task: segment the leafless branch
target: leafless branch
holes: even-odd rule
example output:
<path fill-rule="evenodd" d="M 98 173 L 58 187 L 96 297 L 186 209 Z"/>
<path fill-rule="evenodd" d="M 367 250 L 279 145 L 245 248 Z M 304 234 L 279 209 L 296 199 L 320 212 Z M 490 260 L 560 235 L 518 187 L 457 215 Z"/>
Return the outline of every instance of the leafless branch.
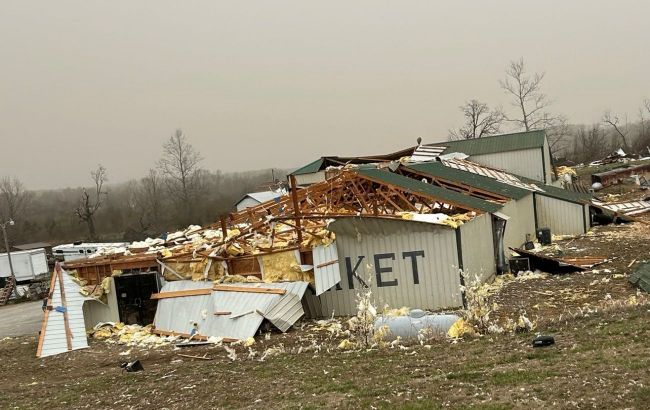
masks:
<path fill-rule="evenodd" d="M 467 102 L 459 108 L 463 114 L 465 122 L 463 126 L 456 130 L 449 130 L 449 140 L 471 139 L 479 138 L 500 132 L 500 127 L 504 120 L 505 116 L 500 108 L 490 109 L 488 105 L 474 99 Z"/>

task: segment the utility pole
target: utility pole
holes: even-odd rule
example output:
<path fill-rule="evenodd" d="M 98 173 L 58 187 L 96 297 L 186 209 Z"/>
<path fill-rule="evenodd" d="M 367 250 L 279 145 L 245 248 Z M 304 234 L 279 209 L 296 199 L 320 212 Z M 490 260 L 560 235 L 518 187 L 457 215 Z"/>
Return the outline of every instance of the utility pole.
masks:
<path fill-rule="evenodd" d="M 3 234 L 5 246 L 9 263 L 10 271 L 11 275 L 11 279 L 13 282 L 13 290 L 15 298 L 18 299 L 19 296 L 17 290 L 17 283 L 14 271 L 11 257 L 11 253 L 6 232 L 6 225 L 14 226 L 14 222 L 11 218 L 10 220 L 1 224 L 0 225 Z"/>

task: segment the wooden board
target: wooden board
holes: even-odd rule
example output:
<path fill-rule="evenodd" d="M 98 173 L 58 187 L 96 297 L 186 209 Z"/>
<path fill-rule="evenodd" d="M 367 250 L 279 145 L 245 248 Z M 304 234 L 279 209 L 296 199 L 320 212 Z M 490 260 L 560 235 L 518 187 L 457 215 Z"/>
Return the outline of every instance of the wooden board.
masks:
<path fill-rule="evenodd" d="M 211 294 L 212 290 L 213 289 L 208 288 L 204 289 L 194 289 L 178 291 L 173 291 L 157 293 L 152 294 L 151 297 L 152 300 L 157 300 L 161 299 L 182 297 L 191 296 L 207 295 Z"/>
<path fill-rule="evenodd" d="M 212 290 L 219 291 L 239 292 L 252 293 L 275 294 L 283 295 L 287 292 L 284 289 L 274 288 L 250 287 L 234 286 L 219 285 L 215 285 Z"/>

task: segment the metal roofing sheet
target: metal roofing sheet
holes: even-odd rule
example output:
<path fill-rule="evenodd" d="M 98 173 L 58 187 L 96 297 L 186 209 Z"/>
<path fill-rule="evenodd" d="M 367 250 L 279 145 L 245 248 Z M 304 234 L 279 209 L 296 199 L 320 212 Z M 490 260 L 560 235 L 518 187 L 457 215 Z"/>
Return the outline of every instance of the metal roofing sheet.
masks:
<path fill-rule="evenodd" d="M 265 317 L 282 331 L 285 331 L 303 315 L 301 300 L 307 286 L 306 282 L 256 284 L 240 283 L 223 286 L 254 287 L 268 287 L 286 289 L 285 295 L 226 291 L 215 291 L 208 295 L 191 296 L 165 299 L 159 300 L 154 323 L 157 329 L 190 334 L 194 322 L 198 324 L 199 335 L 239 339 L 244 339 L 254 336 Z M 175 281 L 166 284 L 160 293 L 171 291 L 212 288 L 212 282 Z M 216 315 L 217 312 L 230 312 L 225 314 Z"/>
<path fill-rule="evenodd" d="M 458 159 L 453 159 L 451 160 L 442 160 L 441 163 L 447 167 L 469 172 L 494 179 L 498 181 L 515 187 L 532 191 L 540 190 L 535 184 L 523 182 L 516 176 L 501 170 L 485 166 L 469 161 Z"/>
<path fill-rule="evenodd" d="M 437 200 L 473 210 L 478 210 L 486 212 L 494 212 L 501 208 L 500 205 L 469 196 L 453 191 L 435 186 L 410 178 L 379 169 L 365 169 L 356 171 L 359 175 L 378 182 L 389 184 L 399 187 L 408 191 L 428 196 L 437 199 Z"/>
<path fill-rule="evenodd" d="M 336 242 L 334 242 L 328 246 L 318 246 L 313 249 L 313 260 L 316 289 L 316 296 L 320 295 L 330 289 L 341 281 L 337 248 L 336 246 Z"/>
<path fill-rule="evenodd" d="M 415 149 L 414 154 L 410 157 L 410 161 L 420 162 L 425 161 L 429 161 L 433 160 L 441 154 L 448 147 L 444 146 L 420 145 Z"/>
<path fill-rule="evenodd" d="M 461 182 L 472 187 L 499 194 L 512 199 L 519 199 L 531 193 L 530 190 L 518 187 L 514 185 L 505 183 L 492 178 L 468 171 L 453 167 L 447 166 L 440 162 L 430 162 L 408 165 L 407 167 L 420 173 L 454 182 Z"/>
<path fill-rule="evenodd" d="M 538 148 L 543 148 L 546 135 L 544 130 L 537 130 L 535 131 L 523 132 L 491 136 L 473 139 L 465 140 L 448 141 L 439 143 L 429 144 L 435 146 L 446 146 L 447 148 L 443 153 L 460 152 L 470 155 L 478 155 Z"/>
<path fill-rule="evenodd" d="M 618 212 L 622 213 L 626 215 L 635 215 L 644 213 L 650 211 L 650 201 L 628 201 L 630 202 L 609 203 L 605 203 L 595 202 L 593 203 L 602 207 L 610 210 L 614 212 Z"/>

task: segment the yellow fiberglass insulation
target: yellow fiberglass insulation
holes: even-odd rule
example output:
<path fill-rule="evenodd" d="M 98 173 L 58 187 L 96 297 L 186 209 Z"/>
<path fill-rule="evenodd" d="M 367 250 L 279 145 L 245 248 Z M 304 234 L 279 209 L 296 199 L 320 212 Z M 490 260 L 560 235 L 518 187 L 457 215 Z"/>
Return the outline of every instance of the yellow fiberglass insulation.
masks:
<path fill-rule="evenodd" d="M 204 280 L 205 279 L 214 281 L 221 278 L 224 274 L 223 268 L 220 262 L 216 261 L 213 261 L 207 273 L 207 279 L 204 275 L 206 267 L 209 262 L 209 258 L 204 258 L 199 260 L 194 259 L 190 261 L 171 262 L 165 263 L 168 267 L 180 275 L 184 279 L 190 279 L 196 281 Z M 169 281 L 182 280 L 178 276 L 166 269 L 164 271 L 164 278 Z"/>
<path fill-rule="evenodd" d="M 303 281 L 314 282 L 313 272 L 302 272 L 294 251 L 278 252 L 261 256 L 261 262 L 263 269 L 263 281 L 268 282 L 293 281 Z"/>

